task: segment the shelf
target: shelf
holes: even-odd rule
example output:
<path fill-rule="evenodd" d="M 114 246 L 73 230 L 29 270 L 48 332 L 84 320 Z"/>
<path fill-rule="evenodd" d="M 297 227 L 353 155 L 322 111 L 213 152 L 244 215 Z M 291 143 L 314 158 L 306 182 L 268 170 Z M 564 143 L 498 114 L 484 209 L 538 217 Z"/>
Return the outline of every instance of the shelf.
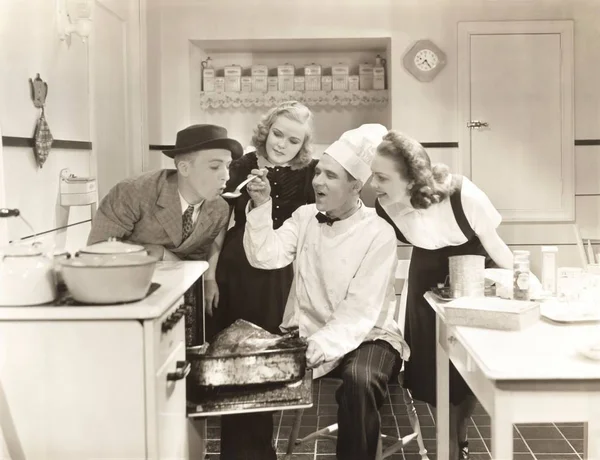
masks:
<path fill-rule="evenodd" d="M 201 49 L 206 53 L 242 53 L 246 52 L 257 53 L 272 53 L 276 52 L 287 53 L 293 53 L 304 52 L 308 53 L 362 51 L 383 52 L 390 47 L 391 37 L 369 37 L 353 38 L 323 38 L 301 39 L 236 39 L 214 40 L 191 40 L 192 44 Z"/>
<path fill-rule="evenodd" d="M 271 107 L 285 101 L 294 100 L 301 102 L 308 106 L 318 106 L 327 107 L 340 106 L 344 107 L 373 106 L 383 106 L 388 104 L 389 98 L 389 90 L 374 90 L 362 91 L 318 91 L 302 92 L 298 91 L 282 92 L 224 92 L 220 93 L 212 92 L 207 93 L 201 92 L 199 98 L 199 104 L 201 109 L 252 107 Z"/>

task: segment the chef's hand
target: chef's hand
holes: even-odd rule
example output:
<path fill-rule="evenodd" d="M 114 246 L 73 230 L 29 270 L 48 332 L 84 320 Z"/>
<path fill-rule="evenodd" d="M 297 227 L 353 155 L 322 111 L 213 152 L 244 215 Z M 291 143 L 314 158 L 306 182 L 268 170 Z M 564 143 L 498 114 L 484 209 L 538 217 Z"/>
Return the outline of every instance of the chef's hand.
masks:
<path fill-rule="evenodd" d="M 212 317 L 215 309 L 218 308 L 219 296 L 219 291 L 217 283 L 215 280 L 204 280 L 204 290 L 205 310 L 208 316 Z"/>
<path fill-rule="evenodd" d="M 325 357 L 323 352 L 319 346 L 313 341 L 309 339 L 306 353 L 307 365 L 309 369 L 315 368 L 321 365 L 325 361 Z"/>
<path fill-rule="evenodd" d="M 270 198 L 271 189 L 270 184 L 267 178 L 267 169 L 254 169 L 250 172 L 252 176 L 257 176 L 257 178 L 248 183 L 246 187 L 254 206 L 257 207 L 267 202 Z"/>

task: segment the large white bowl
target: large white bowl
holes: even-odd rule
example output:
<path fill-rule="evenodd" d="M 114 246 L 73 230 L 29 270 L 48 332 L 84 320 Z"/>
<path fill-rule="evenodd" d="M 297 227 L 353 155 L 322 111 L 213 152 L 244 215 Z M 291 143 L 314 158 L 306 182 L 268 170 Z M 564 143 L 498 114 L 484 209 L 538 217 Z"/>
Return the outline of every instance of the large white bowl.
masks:
<path fill-rule="evenodd" d="M 79 302 L 89 304 L 111 304 L 136 301 L 145 297 L 149 289 L 156 266 L 157 259 L 147 255 L 130 254 L 109 260 L 104 257 L 78 257 L 67 260 L 60 261 L 64 281 L 73 298 Z"/>

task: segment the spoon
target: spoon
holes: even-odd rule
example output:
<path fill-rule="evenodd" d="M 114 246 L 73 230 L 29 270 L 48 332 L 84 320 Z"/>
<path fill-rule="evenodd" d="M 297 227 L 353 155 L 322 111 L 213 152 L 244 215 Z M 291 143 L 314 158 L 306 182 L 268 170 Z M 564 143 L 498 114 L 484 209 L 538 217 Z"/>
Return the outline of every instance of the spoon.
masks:
<path fill-rule="evenodd" d="M 239 184 L 233 192 L 226 192 L 221 195 L 224 198 L 236 198 L 240 196 L 241 196 L 241 189 L 251 181 L 257 178 L 258 176 L 253 175 L 253 176 L 245 180 Z"/>

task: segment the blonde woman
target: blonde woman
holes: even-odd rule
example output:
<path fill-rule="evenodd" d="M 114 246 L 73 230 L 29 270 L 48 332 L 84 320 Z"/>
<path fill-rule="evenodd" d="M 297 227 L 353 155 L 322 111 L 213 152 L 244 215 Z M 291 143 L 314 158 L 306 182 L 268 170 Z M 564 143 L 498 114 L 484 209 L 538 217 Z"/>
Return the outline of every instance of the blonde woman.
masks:
<path fill-rule="evenodd" d="M 312 112 L 299 102 L 291 101 L 280 104 L 265 114 L 257 125 L 251 142 L 257 151 L 248 153 L 231 164 L 229 181 L 225 191 L 232 191 L 255 169 L 267 169 L 273 203 L 272 219 L 274 228 L 279 228 L 299 206 L 316 201 L 311 183 L 316 163 L 311 157 Z M 216 317 L 219 329 L 224 329 L 238 319 L 247 320 L 273 333 L 278 333 L 293 277 L 292 265 L 276 270 L 263 270 L 252 267 L 247 260 L 243 245 L 243 239 L 246 220 L 246 206 L 250 198 L 245 187 L 241 196 L 229 201 L 233 208 L 235 223 L 228 231 L 219 260 L 216 274 L 220 297 Z M 272 441 L 273 423 L 272 412 L 222 417 L 221 442 L 221 459 L 228 460 L 250 459 L 263 460 L 277 459 Z"/>

